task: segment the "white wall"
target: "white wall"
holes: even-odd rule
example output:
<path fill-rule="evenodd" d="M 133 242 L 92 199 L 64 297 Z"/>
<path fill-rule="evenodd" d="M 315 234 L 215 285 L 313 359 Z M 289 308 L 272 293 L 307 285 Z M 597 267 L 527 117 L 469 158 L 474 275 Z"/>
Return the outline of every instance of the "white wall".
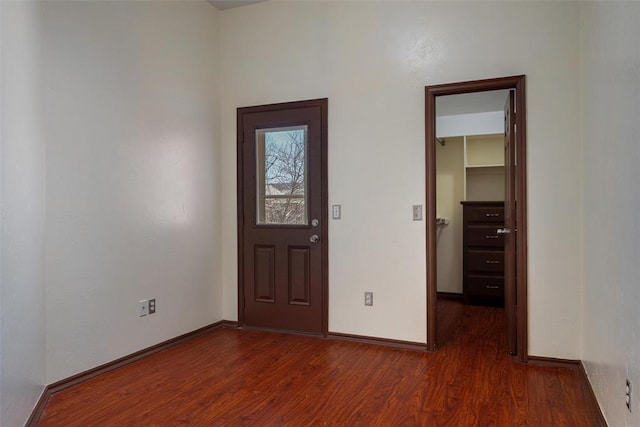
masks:
<path fill-rule="evenodd" d="M 479 135 L 500 133 L 504 132 L 504 111 L 494 111 L 490 112 L 463 114 L 459 114 L 436 117 L 436 136 L 441 138 L 446 137 L 466 135 Z"/>
<path fill-rule="evenodd" d="M 464 176 L 465 172 L 464 159 L 464 137 L 452 137 L 445 140 L 444 146 L 436 143 L 436 217 L 448 219 L 449 224 L 437 226 L 437 292 L 463 293 L 463 210 L 460 202 L 465 199 Z"/>
<path fill-rule="evenodd" d="M 235 109 L 241 106 L 328 96 L 330 100 L 330 204 L 343 203 L 343 219 L 330 224 L 330 330 L 424 342 L 424 223 L 411 221 L 411 204 L 424 203 L 423 92 L 424 85 L 524 73 L 528 78 L 530 354 L 584 359 L 590 379 L 610 425 L 639 425 L 640 345 L 638 231 L 638 127 L 640 58 L 635 41 L 639 39 L 640 4 L 588 3 L 503 4 L 271 2 L 220 13 L 205 3 L 51 3 L 1 2 L 1 184 L 2 218 L 0 312 L 0 426 L 22 425 L 46 384 L 222 318 L 236 319 Z M 157 297 L 158 313 L 145 319 L 136 316 L 138 298 Z M 633 415 L 624 408 L 624 378 L 632 379 L 635 391 Z M 362 291 L 376 291 L 375 307 L 362 308 Z M 580 95 L 582 99 L 582 148 L 578 134 Z M 221 125 L 223 148 L 217 146 Z"/>
<path fill-rule="evenodd" d="M 222 319 L 220 278 L 219 211 L 219 41 L 218 11 L 206 2 L 47 2 L 45 17 L 45 111 L 47 140 L 46 181 L 47 379 L 49 383 Z M 157 314 L 138 318 L 138 299 L 157 298 Z"/>
<path fill-rule="evenodd" d="M 578 3 L 331 2 L 271 2 L 225 11 L 221 16 L 222 64 L 223 224 L 224 318 L 237 318 L 236 242 L 235 117 L 237 107 L 328 96 L 329 100 L 329 204 L 343 204 L 343 220 L 330 222 L 329 251 L 329 327 L 331 331 L 425 342 L 425 223 L 412 221 L 410 205 L 424 203 L 424 85 L 527 73 L 529 160 L 529 272 L 530 354 L 572 358 L 579 357 L 581 267 L 580 164 L 576 161 L 579 151 L 579 58 Z M 376 295 L 374 307 L 363 307 L 363 291 L 372 290 Z"/>
<path fill-rule="evenodd" d="M 45 321 L 44 254 L 43 250 L 45 203 L 44 162 L 45 150 L 41 111 L 42 89 L 40 74 L 43 69 L 41 59 L 42 52 L 38 5 L 25 2 L 0 2 L 1 24 L 1 67 L 1 175 L 0 200 L 1 208 L 0 363 L 0 425 L 4 427 L 23 426 L 45 385 Z"/>
<path fill-rule="evenodd" d="M 640 426 L 640 309 L 640 287 L 638 281 L 640 274 L 640 226 L 638 220 L 640 197 L 638 186 L 640 179 L 640 124 L 638 120 L 640 113 L 640 52 L 637 47 L 640 36 L 640 3 L 586 3 L 581 5 L 582 100 L 583 104 L 582 131 L 584 146 L 583 156 L 584 266 L 583 325 L 583 358 L 594 390 L 610 426 Z M 633 391 L 632 413 L 628 412 L 624 403 L 625 378 L 631 379 Z"/>

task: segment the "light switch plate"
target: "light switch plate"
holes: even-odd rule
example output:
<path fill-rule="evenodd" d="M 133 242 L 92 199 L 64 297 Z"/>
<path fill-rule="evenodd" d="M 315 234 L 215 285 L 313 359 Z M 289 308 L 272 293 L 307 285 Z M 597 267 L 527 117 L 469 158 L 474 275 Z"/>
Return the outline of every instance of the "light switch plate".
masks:
<path fill-rule="evenodd" d="M 341 205 L 333 205 L 332 208 L 332 219 L 341 219 Z"/>
<path fill-rule="evenodd" d="M 413 205 L 413 220 L 416 221 L 421 221 L 423 218 L 422 209 L 422 205 Z"/>
<path fill-rule="evenodd" d="M 371 291 L 366 291 L 364 294 L 364 305 L 367 306 L 373 306 L 373 292 Z"/>

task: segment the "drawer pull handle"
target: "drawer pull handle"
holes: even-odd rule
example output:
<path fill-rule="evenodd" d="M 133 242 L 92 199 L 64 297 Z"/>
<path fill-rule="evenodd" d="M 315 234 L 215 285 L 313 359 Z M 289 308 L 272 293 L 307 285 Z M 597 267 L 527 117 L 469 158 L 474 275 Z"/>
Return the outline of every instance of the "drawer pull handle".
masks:
<path fill-rule="evenodd" d="M 501 215 L 497 213 L 496 213 L 486 213 L 485 216 L 488 217 L 497 217 Z"/>
<path fill-rule="evenodd" d="M 495 235 L 486 235 L 485 238 L 488 239 L 497 239 L 501 236 Z"/>
<path fill-rule="evenodd" d="M 486 260 L 486 264 L 499 264 L 500 262 L 501 261 L 495 260 Z"/>
<path fill-rule="evenodd" d="M 497 285 L 485 285 L 485 288 L 488 289 L 497 289 L 500 287 Z"/>

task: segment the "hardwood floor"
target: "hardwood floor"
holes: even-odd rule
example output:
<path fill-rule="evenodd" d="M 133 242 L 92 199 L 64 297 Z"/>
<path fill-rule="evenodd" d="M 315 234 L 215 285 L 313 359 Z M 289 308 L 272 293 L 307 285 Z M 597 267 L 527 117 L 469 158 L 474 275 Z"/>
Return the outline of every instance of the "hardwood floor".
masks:
<path fill-rule="evenodd" d="M 576 369 L 539 367 L 515 363 L 506 352 L 503 310 L 498 308 L 465 306 L 458 302 L 442 301 L 438 305 L 440 350 L 432 354 L 380 346 L 253 330 L 221 329 L 159 353 L 53 395 L 39 422 L 39 426 L 165 426 L 182 425 L 205 426 L 296 426 L 319 425 L 378 426 L 598 426 L 598 409 L 591 404 L 588 389 Z"/>

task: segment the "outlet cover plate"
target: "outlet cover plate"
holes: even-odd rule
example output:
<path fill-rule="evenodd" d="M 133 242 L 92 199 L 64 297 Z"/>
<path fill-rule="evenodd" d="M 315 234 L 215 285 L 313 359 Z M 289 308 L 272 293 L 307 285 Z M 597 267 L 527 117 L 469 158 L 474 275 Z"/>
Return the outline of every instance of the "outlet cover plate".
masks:
<path fill-rule="evenodd" d="M 139 317 L 147 316 L 148 314 L 148 300 L 144 299 L 139 301 Z"/>

